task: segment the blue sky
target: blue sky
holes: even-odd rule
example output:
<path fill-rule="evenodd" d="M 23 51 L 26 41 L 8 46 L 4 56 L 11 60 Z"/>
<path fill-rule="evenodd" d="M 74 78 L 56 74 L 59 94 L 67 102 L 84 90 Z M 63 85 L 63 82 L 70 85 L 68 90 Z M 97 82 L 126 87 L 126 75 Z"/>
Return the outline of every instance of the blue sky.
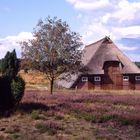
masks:
<path fill-rule="evenodd" d="M 52 17 L 56 16 L 59 18 L 61 18 L 66 21 L 72 26 L 74 30 L 76 29 L 76 25 L 74 25 L 78 23 L 78 20 L 76 19 L 77 13 L 69 3 L 64 0 L 1 0 L 0 3 L 0 16 L 1 20 L 0 25 L 1 29 L 0 30 L 0 37 L 4 37 L 10 35 L 15 35 L 21 32 L 31 32 L 33 28 L 37 23 L 37 22 L 40 18 L 44 18 L 48 16 L 49 15 Z"/>
<path fill-rule="evenodd" d="M 84 44 L 91 43 L 100 39 L 107 35 L 109 36 L 124 53 L 134 61 L 140 61 L 140 0 L 0 0 L 0 20 L 1 18 L 0 27 L 0 57 L 3 57 L 8 50 L 15 48 L 19 57 L 20 57 L 21 49 L 17 42 L 29 39 L 33 37 L 31 33 L 40 18 L 43 19 L 49 15 L 52 17 L 56 16 L 67 22 L 70 26 L 73 31 L 79 32 L 82 37 Z"/>

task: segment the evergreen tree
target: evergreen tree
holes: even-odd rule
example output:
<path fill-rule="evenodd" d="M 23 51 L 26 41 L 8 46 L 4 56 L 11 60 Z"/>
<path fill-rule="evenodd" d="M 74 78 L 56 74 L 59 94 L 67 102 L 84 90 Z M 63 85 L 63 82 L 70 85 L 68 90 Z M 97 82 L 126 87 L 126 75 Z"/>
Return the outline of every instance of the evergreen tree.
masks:
<path fill-rule="evenodd" d="M 7 53 L 3 59 L 1 59 L 0 64 L 0 71 L 2 75 L 0 77 L 0 114 L 4 112 L 5 111 L 12 109 L 18 105 L 22 98 L 24 94 L 25 84 L 24 80 L 18 75 L 17 76 L 19 69 L 19 59 L 17 57 L 15 50 L 11 51 L 13 52 L 7 52 Z"/>
<path fill-rule="evenodd" d="M 4 58 L 3 60 L 2 58 L 1 67 L 1 71 L 2 75 L 7 76 L 12 79 L 15 78 L 18 72 L 19 68 L 19 60 L 17 58 L 15 50 L 14 49 L 11 53 L 9 52 L 8 51 Z"/>

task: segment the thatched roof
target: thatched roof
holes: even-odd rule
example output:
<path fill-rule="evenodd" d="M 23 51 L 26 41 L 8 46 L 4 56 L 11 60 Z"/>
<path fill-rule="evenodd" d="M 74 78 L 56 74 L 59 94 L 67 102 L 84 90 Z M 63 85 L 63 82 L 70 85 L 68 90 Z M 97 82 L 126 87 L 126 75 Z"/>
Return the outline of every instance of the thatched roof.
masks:
<path fill-rule="evenodd" d="M 113 42 L 109 37 L 106 37 L 96 42 L 86 46 L 84 50 L 82 61 L 84 65 L 88 67 L 90 70 L 89 74 L 104 74 L 103 67 L 104 63 L 107 61 L 117 61 L 122 63 L 123 65 L 122 74 L 129 74 L 140 73 L 140 69 L 124 54 L 122 52 Z"/>
<path fill-rule="evenodd" d="M 122 70 L 122 74 L 140 74 L 140 69 L 124 54 L 122 52 L 113 42 L 109 37 L 106 37 L 96 42 L 86 46 L 83 51 L 82 63 L 87 67 L 88 67 L 89 71 L 88 74 L 104 74 L 103 66 L 106 61 L 117 61 L 121 63 L 123 65 Z M 73 77 L 71 82 L 63 81 L 59 81 L 59 84 L 65 86 L 63 87 L 70 88 L 74 83 L 74 81 L 76 81 L 78 77 L 79 76 L 71 76 Z"/>

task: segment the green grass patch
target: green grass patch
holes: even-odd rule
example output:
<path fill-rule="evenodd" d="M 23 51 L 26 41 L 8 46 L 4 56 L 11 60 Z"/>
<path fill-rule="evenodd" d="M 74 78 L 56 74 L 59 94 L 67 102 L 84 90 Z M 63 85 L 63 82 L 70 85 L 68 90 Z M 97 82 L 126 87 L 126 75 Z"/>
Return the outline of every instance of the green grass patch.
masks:
<path fill-rule="evenodd" d="M 33 110 L 31 113 L 31 118 L 35 120 L 39 120 L 40 118 L 40 111 L 38 110 Z"/>

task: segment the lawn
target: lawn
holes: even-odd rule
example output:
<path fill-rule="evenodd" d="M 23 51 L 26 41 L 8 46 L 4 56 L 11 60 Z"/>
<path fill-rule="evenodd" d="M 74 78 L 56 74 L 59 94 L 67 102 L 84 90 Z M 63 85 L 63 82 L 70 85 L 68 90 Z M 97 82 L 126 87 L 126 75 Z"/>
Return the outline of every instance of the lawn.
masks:
<path fill-rule="evenodd" d="M 88 93 L 62 92 L 58 92 L 53 95 L 49 95 L 46 91 L 34 91 L 26 91 L 25 95 L 20 106 L 16 112 L 12 116 L 5 118 L 0 118 L 0 140 L 55 140 L 140 140 L 140 94 L 119 94 L 115 93 L 115 95 L 108 93 L 97 93 Z"/>

